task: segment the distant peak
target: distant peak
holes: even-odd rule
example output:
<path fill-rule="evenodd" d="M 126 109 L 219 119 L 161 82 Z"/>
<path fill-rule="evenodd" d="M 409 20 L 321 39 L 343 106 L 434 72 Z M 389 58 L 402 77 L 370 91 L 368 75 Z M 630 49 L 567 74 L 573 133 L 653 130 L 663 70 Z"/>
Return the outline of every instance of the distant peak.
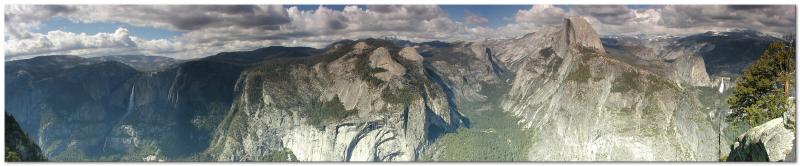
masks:
<path fill-rule="evenodd" d="M 565 18 L 562 26 L 566 43 L 569 45 L 577 45 L 596 49 L 600 52 L 605 52 L 602 43 L 598 34 L 593 28 L 591 24 L 583 18 L 575 16 Z"/>

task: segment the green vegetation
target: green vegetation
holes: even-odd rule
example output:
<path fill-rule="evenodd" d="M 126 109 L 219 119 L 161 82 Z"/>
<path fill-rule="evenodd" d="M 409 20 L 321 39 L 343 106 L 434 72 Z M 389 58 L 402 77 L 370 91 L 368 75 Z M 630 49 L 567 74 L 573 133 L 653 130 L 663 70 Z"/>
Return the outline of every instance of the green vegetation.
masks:
<path fill-rule="evenodd" d="M 22 129 L 16 119 L 8 113 L 5 113 L 5 129 L 4 127 L 5 135 L 4 134 L 5 142 L 5 150 L 6 154 L 5 156 L 6 162 L 21 161 L 46 161 L 47 159 L 42 153 L 39 146 L 35 144 Z"/>
<path fill-rule="evenodd" d="M 268 155 L 262 156 L 259 159 L 259 161 L 276 162 L 285 162 L 300 161 L 297 158 L 290 149 L 286 148 L 285 148 L 273 151 Z"/>
<path fill-rule="evenodd" d="M 495 108 L 492 110 L 486 110 L 480 113 L 470 112 L 473 128 L 459 128 L 455 133 L 447 133 L 438 138 L 433 146 L 437 147 L 438 155 L 437 160 L 442 161 L 526 161 L 527 157 L 529 144 L 532 136 L 528 133 L 517 123 L 519 119 L 513 117 Z M 435 152 L 428 152 L 421 158 L 431 160 Z"/>
<path fill-rule="evenodd" d="M 212 134 L 211 143 L 205 151 L 199 152 L 184 158 L 177 158 L 172 160 L 181 161 L 214 161 L 224 150 L 225 146 L 214 142 L 224 142 L 232 139 L 236 141 L 240 141 L 242 139 L 236 139 L 244 137 L 241 131 L 248 131 L 246 124 L 242 122 L 244 118 L 247 118 L 241 111 L 239 107 L 235 105 L 231 108 L 231 112 L 235 112 L 230 116 L 226 116 L 220 123 L 220 129 L 214 131 L 217 133 Z M 270 126 L 260 126 L 265 130 L 269 130 Z"/>
<path fill-rule="evenodd" d="M 426 72 L 424 74 L 416 71 L 424 71 L 418 63 L 414 61 L 410 60 L 397 56 L 392 56 L 392 58 L 402 66 L 407 69 L 406 75 L 404 77 L 408 78 L 409 81 L 404 83 L 408 85 L 406 86 L 412 89 L 409 90 L 416 91 L 423 90 L 425 87 L 425 85 L 429 85 L 433 88 L 438 86 L 434 86 L 426 74 L 431 74 Z"/>
<path fill-rule="evenodd" d="M 213 102 L 207 106 L 209 111 L 203 115 L 198 115 L 194 117 L 191 121 L 192 125 L 197 128 L 206 131 L 210 131 L 217 126 L 225 114 L 229 107 L 219 102 Z"/>
<path fill-rule="evenodd" d="M 589 78 L 591 78 L 592 77 L 591 72 L 587 64 L 578 64 L 578 65 L 577 69 L 569 74 L 566 79 L 568 81 L 574 81 L 580 83 L 588 83 Z"/>
<path fill-rule="evenodd" d="M 358 111 L 357 109 L 351 110 L 346 110 L 343 104 L 337 95 L 332 100 L 328 101 L 320 102 L 314 101 L 310 103 L 309 108 L 304 111 L 305 117 L 308 117 L 308 123 L 313 126 L 322 129 L 328 124 L 340 121 L 341 120 L 357 113 Z"/>
<path fill-rule="evenodd" d="M 10 147 L 5 147 L 5 161 L 8 162 L 17 162 L 21 161 L 21 159 L 18 153 L 12 149 L 8 148 Z"/>
<path fill-rule="evenodd" d="M 629 70 L 625 70 L 627 71 L 622 72 L 621 76 L 616 78 L 613 83 L 611 90 L 611 92 L 628 92 L 633 90 L 637 91 L 640 90 L 638 79 L 639 75 L 640 74 L 635 71 Z"/>
<path fill-rule="evenodd" d="M 716 109 L 727 108 L 728 106 L 726 102 L 724 101 L 724 97 L 729 96 L 731 95 L 731 91 L 725 91 L 721 94 L 719 94 L 718 89 L 713 87 L 689 87 L 689 90 L 694 92 L 703 107 L 708 107 Z"/>
<path fill-rule="evenodd" d="M 407 105 L 411 104 L 411 102 L 419 98 L 419 96 L 415 91 L 410 88 L 402 88 L 404 89 L 387 87 L 388 88 L 385 88 L 381 94 L 382 99 L 388 103 L 395 104 Z"/>
<path fill-rule="evenodd" d="M 554 49 L 553 51 L 552 47 L 546 47 L 548 48 L 541 49 L 539 52 L 540 55 L 546 58 L 550 58 L 554 53 Z"/>
<path fill-rule="evenodd" d="M 780 117 L 790 107 L 789 94 L 789 90 L 793 85 L 793 78 L 795 71 L 795 52 L 794 46 L 786 46 L 781 42 L 777 42 L 769 45 L 765 51 L 758 60 L 745 69 L 733 92 L 733 96 L 729 97 L 727 101 L 733 113 L 726 117 L 727 121 L 732 122 L 745 121 L 751 126 L 756 126 L 772 119 Z"/>
<path fill-rule="evenodd" d="M 548 62 L 547 63 L 546 65 L 548 70 L 539 74 L 552 73 L 556 73 L 563 63 L 564 59 L 559 57 L 554 57 L 553 59 Z M 558 74 L 551 74 L 551 78 L 549 79 L 556 79 L 557 75 Z"/>
<path fill-rule="evenodd" d="M 157 161 L 158 160 L 164 160 L 165 158 L 166 157 L 159 153 L 160 151 L 158 147 L 154 142 L 147 141 L 143 143 L 142 143 L 135 147 L 128 149 L 126 153 L 121 157 L 121 161 L 144 161 L 144 159 L 151 155 L 156 156 Z"/>
<path fill-rule="evenodd" d="M 642 111 L 642 122 L 639 127 L 641 128 L 640 133 L 644 136 L 658 136 L 660 133 L 669 135 L 668 132 L 672 131 L 671 129 L 663 128 L 659 125 L 664 125 L 664 124 L 657 123 L 666 117 L 663 116 L 663 111 L 659 111 L 655 105 L 647 105 Z"/>
<path fill-rule="evenodd" d="M 428 161 L 526 161 L 532 135 L 517 123 L 520 119 L 512 116 L 502 111 L 499 106 L 503 93 L 508 91 L 507 86 L 484 84 L 480 92 L 488 97 L 488 101 L 477 103 L 466 103 L 459 107 L 459 111 L 471 119 L 471 128 L 460 128 L 456 131 L 452 133 L 446 133 L 437 138 L 432 145 L 433 149 L 427 151 L 422 154 L 421 160 Z"/>
<path fill-rule="evenodd" d="M 599 52 L 601 52 L 595 48 L 592 48 L 583 46 L 579 46 L 579 52 L 582 56 L 581 55 L 581 60 L 584 62 L 586 62 L 595 57 L 596 57 L 600 56 Z"/>
<path fill-rule="evenodd" d="M 380 68 L 374 68 L 370 67 L 368 63 L 368 59 L 364 56 L 365 57 L 356 57 L 356 64 L 354 70 L 354 72 L 358 75 L 360 79 L 369 82 L 372 86 L 377 86 L 384 83 L 384 81 L 379 79 L 379 78 L 373 76 L 373 74 L 387 71 L 386 69 Z"/>
<path fill-rule="evenodd" d="M 678 89 L 678 87 L 673 83 L 672 83 L 665 79 L 659 77 L 653 74 L 646 76 L 647 81 L 648 79 L 649 84 L 647 88 L 646 95 L 651 95 L 655 93 L 656 92 L 667 89 Z"/>
<path fill-rule="evenodd" d="M 430 89 L 431 88 L 437 88 L 430 81 L 423 73 L 417 72 L 421 70 L 418 63 L 398 56 L 391 56 L 392 59 L 397 62 L 406 69 L 406 73 L 403 77 L 408 78 L 402 82 L 406 86 L 403 88 L 396 88 L 388 87 L 384 89 L 381 95 L 382 99 L 387 102 L 392 104 L 396 104 L 409 105 L 413 101 L 419 99 L 420 96 L 419 93 L 421 90 L 425 89 L 425 85 L 431 85 Z M 437 95 L 434 93 L 430 95 Z"/>
<path fill-rule="evenodd" d="M 92 161 L 89 156 L 88 156 L 82 151 L 76 147 L 74 146 L 66 146 L 65 150 L 61 152 L 54 156 L 53 157 L 52 159 L 58 161 Z"/>

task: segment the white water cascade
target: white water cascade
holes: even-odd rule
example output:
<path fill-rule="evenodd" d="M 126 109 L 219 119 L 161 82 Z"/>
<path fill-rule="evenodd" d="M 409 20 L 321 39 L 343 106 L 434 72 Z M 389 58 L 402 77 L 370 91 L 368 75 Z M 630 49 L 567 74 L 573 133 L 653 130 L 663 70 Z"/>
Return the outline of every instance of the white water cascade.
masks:
<path fill-rule="evenodd" d="M 133 86 L 131 90 L 131 92 L 129 96 L 129 100 L 126 112 L 122 117 L 118 123 L 117 124 L 117 125 L 121 124 L 121 122 L 129 116 L 132 111 L 133 113 L 134 104 L 135 86 Z"/>
<path fill-rule="evenodd" d="M 135 86 L 132 86 L 130 95 L 129 96 L 129 100 L 125 114 L 119 119 L 117 123 L 113 126 L 112 127 L 111 131 L 108 132 L 108 134 L 104 140 L 102 151 L 105 152 L 108 141 L 108 136 L 113 132 L 114 128 L 115 128 L 121 125 L 124 120 L 132 113 L 134 108 Z"/>

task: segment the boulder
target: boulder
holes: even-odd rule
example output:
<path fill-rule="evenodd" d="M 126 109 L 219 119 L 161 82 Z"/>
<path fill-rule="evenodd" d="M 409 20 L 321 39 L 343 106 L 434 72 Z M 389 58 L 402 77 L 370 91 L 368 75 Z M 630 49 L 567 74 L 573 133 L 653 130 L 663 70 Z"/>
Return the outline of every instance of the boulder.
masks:
<path fill-rule="evenodd" d="M 784 161 L 791 154 L 794 147 L 795 137 L 794 120 L 794 111 L 787 111 L 783 117 L 774 119 L 753 128 L 749 130 L 744 134 L 738 137 L 735 143 L 731 147 L 731 151 L 726 161 Z"/>

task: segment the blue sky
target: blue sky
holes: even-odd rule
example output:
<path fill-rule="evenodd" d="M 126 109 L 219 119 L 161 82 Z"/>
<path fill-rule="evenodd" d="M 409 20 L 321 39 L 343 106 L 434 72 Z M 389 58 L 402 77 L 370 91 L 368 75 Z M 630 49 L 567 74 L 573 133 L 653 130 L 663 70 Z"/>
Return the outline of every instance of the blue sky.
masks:
<path fill-rule="evenodd" d="M 743 6 L 709 5 L 389 5 L 322 5 L 256 5 L 11 5 L 6 7 L 5 44 L 5 56 L 12 57 L 63 54 L 94 56 L 117 54 L 139 54 L 167 56 L 177 58 L 197 58 L 215 54 L 219 52 L 249 50 L 276 45 L 322 47 L 339 40 L 378 37 L 389 35 L 418 42 L 435 40 L 448 41 L 476 41 L 488 38 L 500 38 L 517 37 L 546 27 L 557 26 L 565 17 L 578 16 L 590 22 L 595 30 L 602 35 L 674 34 L 679 35 L 736 29 L 749 29 L 777 35 L 796 31 L 796 8 L 792 5 Z"/>
<path fill-rule="evenodd" d="M 463 21 L 465 12 L 470 12 L 480 16 L 485 17 L 489 20 L 488 26 L 494 28 L 506 25 L 510 23 L 513 23 L 515 14 L 520 10 L 530 9 L 532 6 L 524 5 L 487 5 L 483 6 L 469 5 L 441 5 L 440 7 L 447 13 L 449 17 L 455 20 Z"/>

